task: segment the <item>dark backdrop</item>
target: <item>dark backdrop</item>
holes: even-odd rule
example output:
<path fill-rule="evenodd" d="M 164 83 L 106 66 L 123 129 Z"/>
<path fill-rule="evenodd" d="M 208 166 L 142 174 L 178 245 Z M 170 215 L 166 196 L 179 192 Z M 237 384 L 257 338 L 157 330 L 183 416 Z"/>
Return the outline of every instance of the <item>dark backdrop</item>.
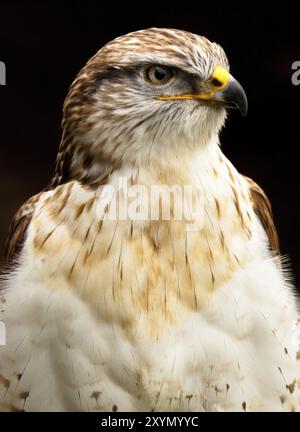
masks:
<path fill-rule="evenodd" d="M 0 60 L 7 64 L 7 86 L 0 86 L 0 246 L 2 258 L 4 243 L 10 220 L 20 204 L 33 194 L 41 190 L 50 179 L 60 136 L 61 107 L 68 88 L 76 73 L 101 46 L 116 36 L 135 30 L 153 26 L 180 28 L 203 35 L 223 46 L 230 60 L 232 72 L 245 87 L 249 100 L 249 114 L 245 119 L 233 112 L 222 136 L 223 150 L 240 171 L 255 179 L 265 190 L 272 201 L 276 224 L 279 231 L 282 253 L 289 255 L 299 286 L 300 275 L 297 269 L 299 258 L 299 222 L 298 213 L 299 185 L 298 158 L 300 110 L 300 86 L 293 86 L 291 82 L 291 66 L 294 61 L 300 61 L 300 6 L 280 6 L 275 2 L 252 6 L 240 1 L 238 7 L 225 1 L 221 7 L 215 2 L 200 1 L 196 2 L 167 3 L 160 0 L 149 0 L 135 5 L 127 2 L 104 2 L 77 1 L 61 3 L 31 2 L 24 4 L 14 1 L 0 3 Z"/>

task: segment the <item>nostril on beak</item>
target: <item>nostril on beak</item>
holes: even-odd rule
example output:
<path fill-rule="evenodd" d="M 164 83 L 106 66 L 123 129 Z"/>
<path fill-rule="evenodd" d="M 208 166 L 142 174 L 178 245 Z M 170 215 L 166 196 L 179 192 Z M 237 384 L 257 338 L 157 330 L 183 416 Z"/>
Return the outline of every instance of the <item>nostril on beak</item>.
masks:
<path fill-rule="evenodd" d="M 223 85 L 223 84 L 219 79 L 215 78 L 213 78 L 211 82 L 214 87 L 222 87 Z"/>

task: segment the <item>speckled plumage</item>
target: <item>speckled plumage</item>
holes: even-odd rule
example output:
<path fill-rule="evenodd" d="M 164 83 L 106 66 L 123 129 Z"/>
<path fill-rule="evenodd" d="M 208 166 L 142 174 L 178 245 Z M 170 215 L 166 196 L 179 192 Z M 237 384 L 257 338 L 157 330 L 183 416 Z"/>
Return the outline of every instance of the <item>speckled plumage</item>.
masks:
<path fill-rule="evenodd" d="M 64 106 L 63 133 L 55 175 L 48 189 L 35 197 L 19 211 L 12 226 L 8 250 L 11 268 L 3 282 L 1 319 L 7 326 L 7 345 L 0 348 L 0 411 L 109 411 L 162 410 L 213 411 L 300 411 L 299 378 L 299 316 L 294 293 L 284 274 L 278 253 L 278 242 L 267 198 L 255 183 L 239 174 L 220 149 L 218 135 L 227 115 L 224 107 L 208 101 L 190 100 L 181 101 L 159 100 L 159 95 L 187 94 L 210 85 L 210 77 L 217 64 L 228 70 L 228 63 L 222 47 L 203 38 L 180 30 L 148 29 L 118 38 L 105 46 L 87 63 L 72 85 Z M 131 185 L 192 185 L 200 188 L 204 216 L 199 230 L 187 231 L 190 218 L 163 220 L 102 220 L 99 216 L 103 188 L 108 185 L 116 187 L 119 201 L 124 199 L 124 191 L 119 185 L 119 178 L 126 178 Z M 152 63 L 176 68 L 176 80 L 170 86 L 154 87 L 145 81 L 143 69 Z"/>

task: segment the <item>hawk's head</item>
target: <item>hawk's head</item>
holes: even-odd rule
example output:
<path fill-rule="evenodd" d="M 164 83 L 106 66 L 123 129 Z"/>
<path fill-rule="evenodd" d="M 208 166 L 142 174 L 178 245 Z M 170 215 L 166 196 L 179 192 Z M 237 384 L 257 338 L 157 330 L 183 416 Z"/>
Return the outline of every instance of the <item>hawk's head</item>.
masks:
<path fill-rule="evenodd" d="M 59 177 L 67 170 L 68 177 L 86 176 L 91 179 L 96 177 L 109 167 L 116 166 L 126 163 L 144 163 L 168 158 L 172 155 L 178 156 L 189 148 L 205 146 L 212 139 L 217 140 L 218 133 L 224 122 L 226 115 L 225 108 L 239 108 L 243 115 L 247 110 L 247 100 L 241 85 L 228 73 L 228 61 L 222 48 L 203 37 L 179 30 L 150 28 L 146 30 L 134 32 L 118 38 L 104 46 L 87 64 L 79 73 L 71 87 L 64 106 L 63 137 L 58 161 Z"/>

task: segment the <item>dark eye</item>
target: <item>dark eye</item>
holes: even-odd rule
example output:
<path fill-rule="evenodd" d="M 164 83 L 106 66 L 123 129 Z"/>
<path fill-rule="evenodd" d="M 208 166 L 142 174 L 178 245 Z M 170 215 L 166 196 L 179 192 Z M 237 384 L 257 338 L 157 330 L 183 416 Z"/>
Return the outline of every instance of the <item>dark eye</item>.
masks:
<path fill-rule="evenodd" d="M 146 77 L 149 82 L 156 85 L 162 85 L 167 83 L 173 79 L 174 77 L 174 73 L 171 68 L 166 67 L 162 66 L 152 66 L 146 70 Z"/>

